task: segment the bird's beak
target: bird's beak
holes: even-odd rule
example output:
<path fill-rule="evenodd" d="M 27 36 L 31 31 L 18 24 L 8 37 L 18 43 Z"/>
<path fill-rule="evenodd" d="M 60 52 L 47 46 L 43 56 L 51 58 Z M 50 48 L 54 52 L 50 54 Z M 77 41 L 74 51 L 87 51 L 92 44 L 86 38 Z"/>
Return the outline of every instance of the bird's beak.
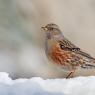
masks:
<path fill-rule="evenodd" d="M 46 31 L 49 30 L 45 27 L 41 27 L 42 30 Z"/>

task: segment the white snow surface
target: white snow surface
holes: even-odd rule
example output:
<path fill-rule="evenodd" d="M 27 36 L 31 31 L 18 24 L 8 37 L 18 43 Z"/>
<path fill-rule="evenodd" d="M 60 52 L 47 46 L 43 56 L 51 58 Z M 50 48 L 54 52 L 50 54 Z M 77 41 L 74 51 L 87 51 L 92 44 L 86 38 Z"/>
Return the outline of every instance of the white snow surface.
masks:
<path fill-rule="evenodd" d="M 47 80 L 37 77 L 36 77 L 28 79 L 20 79 L 12 80 L 7 73 L 3 72 L 0 72 L 0 95 L 95 95 L 95 78 L 94 76 L 86 77 L 80 77 L 68 79 L 45 79 Z"/>

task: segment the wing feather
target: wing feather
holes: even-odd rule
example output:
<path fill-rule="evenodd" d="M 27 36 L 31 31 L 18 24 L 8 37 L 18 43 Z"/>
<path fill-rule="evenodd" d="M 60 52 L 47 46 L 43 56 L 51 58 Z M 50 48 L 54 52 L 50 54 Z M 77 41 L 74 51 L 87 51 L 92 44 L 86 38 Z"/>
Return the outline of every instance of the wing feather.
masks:
<path fill-rule="evenodd" d="M 94 58 L 90 55 L 89 54 L 84 52 L 79 48 L 73 44 L 71 43 L 73 42 L 71 42 L 65 38 L 64 39 L 59 41 L 61 48 L 62 49 L 69 51 L 74 52 L 77 54 L 81 55 L 90 59 L 91 59 L 95 60 L 95 58 Z"/>

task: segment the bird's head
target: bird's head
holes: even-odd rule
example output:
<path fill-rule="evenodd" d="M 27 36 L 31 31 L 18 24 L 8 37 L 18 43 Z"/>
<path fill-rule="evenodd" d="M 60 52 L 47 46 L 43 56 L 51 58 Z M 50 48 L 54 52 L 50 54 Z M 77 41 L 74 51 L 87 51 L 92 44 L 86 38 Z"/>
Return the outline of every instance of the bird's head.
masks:
<path fill-rule="evenodd" d="M 59 26 L 53 23 L 49 23 L 51 24 L 47 24 L 44 28 L 43 26 L 42 28 L 45 32 L 48 39 L 52 39 L 50 38 L 55 37 L 61 35 L 62 35 L 61 30 L 60 32 Z"/>

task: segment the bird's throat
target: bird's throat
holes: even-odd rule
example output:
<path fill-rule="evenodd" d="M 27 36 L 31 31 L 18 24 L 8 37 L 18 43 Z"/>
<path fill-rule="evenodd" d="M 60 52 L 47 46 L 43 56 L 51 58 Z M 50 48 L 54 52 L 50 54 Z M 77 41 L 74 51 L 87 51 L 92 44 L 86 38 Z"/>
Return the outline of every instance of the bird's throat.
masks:
<path fill-rule="evenodd" d="M 47 39 L 51 39 L 52 38 L 50 33 L 49 33 L 45 36 L 47 36 Z"/>

